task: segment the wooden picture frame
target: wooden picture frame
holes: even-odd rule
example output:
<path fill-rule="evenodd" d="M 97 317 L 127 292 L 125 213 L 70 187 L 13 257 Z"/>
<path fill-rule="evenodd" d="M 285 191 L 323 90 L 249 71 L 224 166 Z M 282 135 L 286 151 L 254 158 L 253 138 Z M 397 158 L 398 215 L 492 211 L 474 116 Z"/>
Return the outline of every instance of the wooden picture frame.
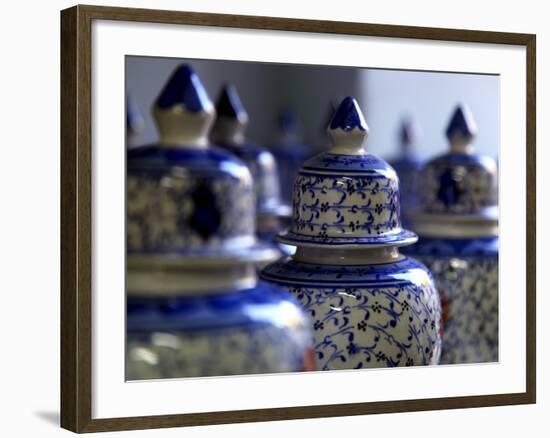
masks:
<path fill-rule="evenodd" d="M 536 160 L 535 145 L 536 79 L 535 75 L 536 35 L 510 33 L 294 19 L 282 18 L 87 6 L 76 6 L 61 12 L 61 426 L 75 432 L 87 432 L 281 420 L 461 408 L 535 403 L 536 399 L 536 233 Z M 120 418 L 92 419 L 92 255 L 92 155 L 91 151 L 92 115 L 91 71 L 92 67 L 91 28 L 93 20 L 106 20 L 287 31 L 465 42 L 517 45 L 526 47 L 526 121 L 527 166 L 526 221 L 527 225 L 526 248 L 526 391 L 521 393 L 327 405 Z"/>

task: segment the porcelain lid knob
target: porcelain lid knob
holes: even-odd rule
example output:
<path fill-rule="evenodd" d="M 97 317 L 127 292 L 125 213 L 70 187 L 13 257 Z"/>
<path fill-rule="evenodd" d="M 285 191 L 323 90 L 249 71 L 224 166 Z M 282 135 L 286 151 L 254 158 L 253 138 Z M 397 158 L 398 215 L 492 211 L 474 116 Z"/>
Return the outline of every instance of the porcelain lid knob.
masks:
<path fill-rule="evenodd" d="M 188 64 L 181 64 L 172 74 L 154 103 L 152 111 L 159 132 L 161 145 L 173 147 L 204 147 L 208 146 L 207 134 L 213 122 L 215 115 L 215 109 L 195 71 Z"/>
<path fill-rule="evenodd" d="M 238 94 L 236 87 L 232 84 L 226 83 L 222 88 L 216 104 L 217 117 L 211 133 L 211 140 L 215 143 L 237 145 L 244 143 L 246 128 L 248 124 L 249 118 Z"/>
<path fill-rule="evenodd" d="M 347 96 L 341 103 L 332 118 L 327 129 L 328 134 L 332 141 L 333 146 L 329 152 L 335 154 L 358 155 L 365 155 L 366 151 L 363 145 L 368 135 L 369 129 L 357 102 L 354 98 Z"/>
<path fill-rule="evenodd" d="M 452 153 L 470 153 L 472 150 L 471 143 L 477 133 L 477 127 L 470 110 L 468 106 L 464 104 L 459 104 L 456 108 L 446 130 L 446 135 L 449 141 Z"/>

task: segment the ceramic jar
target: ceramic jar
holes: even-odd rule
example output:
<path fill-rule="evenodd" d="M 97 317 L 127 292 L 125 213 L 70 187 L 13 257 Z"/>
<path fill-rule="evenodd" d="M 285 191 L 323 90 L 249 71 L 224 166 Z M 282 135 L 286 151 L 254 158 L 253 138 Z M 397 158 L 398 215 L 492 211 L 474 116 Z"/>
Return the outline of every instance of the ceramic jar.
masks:
<path fill-rule="evenodd" d="M 405 366 L 438 364 L 440 352 L 440 301 L 429 272 L 419 261 L 401 255 L 398 248 L 416 242 L 416 234 L 400 227 L 399 184 L 395 171 L 384 161 L 366 151 L 363 144 L 369 130 L 354 98 L 347 97 L 340 105 L 330 123 L 328 131 L 333 143 L 332 149 L 310 159 L 303 164 L 294 183 L 292 228 L 280 235 L 278 240 L 297 247 L 296 254 L 269 265 L 262 272 L 262 278 L 292 292 L 310 316 L 314 333 L 316 363 L 320 370 Z"/>
<path fill-rule="evenodd" d="M 445 310 L 444 315 L 445 319 L 442 354 L 442 364 L 498 361 L 498 217 L 497 166 L 493 159 L 474 153 L 471 144 L 477 130 L 469 109 L 462 105 L 456 108 L 446 131 L 450 146 L 450 151 L 428 162 L 420 176 L 420 210 L 413 216 L 413 227 L 420 237 L 419 242 L 406 251 L 423 261 L 434 274 Z"/>
<path fill-rule="evenodd" d="M 263 241 L 271 241 L 276 233 L 282 229 L 281 220 L 290 215 L 290 208 L 281 202 L 280 186 L 276 161 L 271 152 L 265 148 L 246 142 L 245 132 L 248 122 L 248 115 L 242 103 L 235 87 L 231 84 L 225 84 L 222 89 L 216 105 L 217 118 L 210 134 L 212 143 L 225 149 L 242 159 L 248 167 L 252 175 L 256 201 L 256 232 Z"/>
<path fill-rule="evenodd" d="M 402 121 L 399 132 L 400 146 L 400 154 L 388 163 L 395 169 L 400 180 L 401 210 L 401 216 L 403 225 L 407 227 L 411 227 L 411 217 L 418 208 L 419 203 L 418 177 L 423 163 L 413 149 L 415 144 L 419 129 L 417 125 L 410 119 L 406 119 Z"/>
<path fill-rule="evenodd" d="M 255 200 L 251 174 L 245 164 L 227 151 L 209 146 L 207 136 L 215 115 L 215 110 L 196 74 L 188 65 L 181 65 L 173 74 L 155 102 L 153 113 L 160 136 L 158 144 L 128 150 L 127 165 L 127 379 L 138 379 L 301 371 L 313 369 L 311 357 L 311 336 L 307 317 L 293 297 L 283 290 L 258 280 L 255 263 L 273 260 L 279 253 L 272 247 L 258 242 L 255 235 Z"/>

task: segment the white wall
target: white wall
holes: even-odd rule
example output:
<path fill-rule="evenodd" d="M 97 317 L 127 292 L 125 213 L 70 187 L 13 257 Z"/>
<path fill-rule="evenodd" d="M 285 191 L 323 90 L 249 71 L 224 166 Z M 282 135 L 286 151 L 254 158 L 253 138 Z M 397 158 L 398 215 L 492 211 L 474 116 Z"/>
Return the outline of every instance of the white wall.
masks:
<path fill-rule="evenodd" d="M 31 437 L 74 436 L 57 427 L 59 399 L 59 10 L 72 5 L 73 1 L 55 0 L 51 1 L 5 2 L 1 29 L 3 62 L 0 79 L 2 155 L 0 161 L 0 188 L 3 202 L 0 229 L 2 267 L 0 332 L 2 341 L 0 406 L 2 410 L 0 425 L 1 435 L 9 437 Z M 372 3 L 341 0 L 337 2 L 302 2 L 281 0 L 274 2 L 206 0 L 89 0 L 96 4 L 325 19 L 538 33 L 538 67 L 537 101 L 538 183 L 538 326 L 538 405 L 336 418 L 134 432 L 107 433 L 97 436 L 119 438 L 132 437 L 259 437 L 274 438 L 298 436 L 327 437 L 383 436 L 424 437 L 432 435 L 448 438 L 478 437 L 541 436 L 547 433 L 550 408 L 550 380 L 546 374 L 550 363 L 550 324 L 546 314 L 550 282 L 544 272 L 546 261 L 545 244 L 550 244 L 548 228 L 543 226 L 550 222 L 548 172 L 543 172 L 550 164 L 547 146 L 550 141 L 550 129 L 546 121 L 550 119 L 549 57 L 550 33 L 545 2 L 530 0 L 508 3 L 497 1 L 462 0 L 459 5 L 436 1 L 414 1 L 399 0 Z M 352 391 L 354 388 L 326 388 L 335 391 Z"/>
<path fill-rule="evenodd" d="M 497 158 L 499 142 L 499 76 L 472 74 L 438 73 L 390 70 L 367 70 L 366 75 L 367 120 L 370 130 L 368 145 L 372 151 L 384 157 L 392 156 L 397 152 L 398 142 L 398 127 L 402 118 L 406 116 L 413 118 L 421 130 L 416 149 L 420 156 L 428 158 L 446 151 L 448 146 L 445 131 L 456 105 L 461 102 L 465 103 L 470 107 L 478 128 L 478 134 L 473 143 L 476 150 L 480 153 Z"/>

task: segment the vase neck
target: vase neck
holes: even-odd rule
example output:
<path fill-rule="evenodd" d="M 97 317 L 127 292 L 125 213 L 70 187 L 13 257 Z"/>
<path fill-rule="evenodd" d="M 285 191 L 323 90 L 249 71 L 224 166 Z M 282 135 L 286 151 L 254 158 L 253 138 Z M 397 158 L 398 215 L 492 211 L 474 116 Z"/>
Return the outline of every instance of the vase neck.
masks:
<path fill-rule="evenodd" d="M 241 264 L 197 267 L 190 266 L 186 268 L 184 263 L 178 266 L 168 266 L 160 263 L 147 266 L 134 264 L 129 257 L 127 275 L 127 294 L 133 296 L 186 296 L 228 292 L 255 287 L 257 280 L 255 265 L 251 263 Z"/>
<path fill-rule="evenodd" d="M 335 248 L 328 251 L 321 251 L 317 248 L 298 247 L 296 252 L 293 258 L 300 262 L 316 264 L 347 265 L 372 264 L 379 264 L 397 262 L 405 257 L 399 253 L 398 247 L 393 246 L 373 248 L 361 249 L 341 249 Z"/>

